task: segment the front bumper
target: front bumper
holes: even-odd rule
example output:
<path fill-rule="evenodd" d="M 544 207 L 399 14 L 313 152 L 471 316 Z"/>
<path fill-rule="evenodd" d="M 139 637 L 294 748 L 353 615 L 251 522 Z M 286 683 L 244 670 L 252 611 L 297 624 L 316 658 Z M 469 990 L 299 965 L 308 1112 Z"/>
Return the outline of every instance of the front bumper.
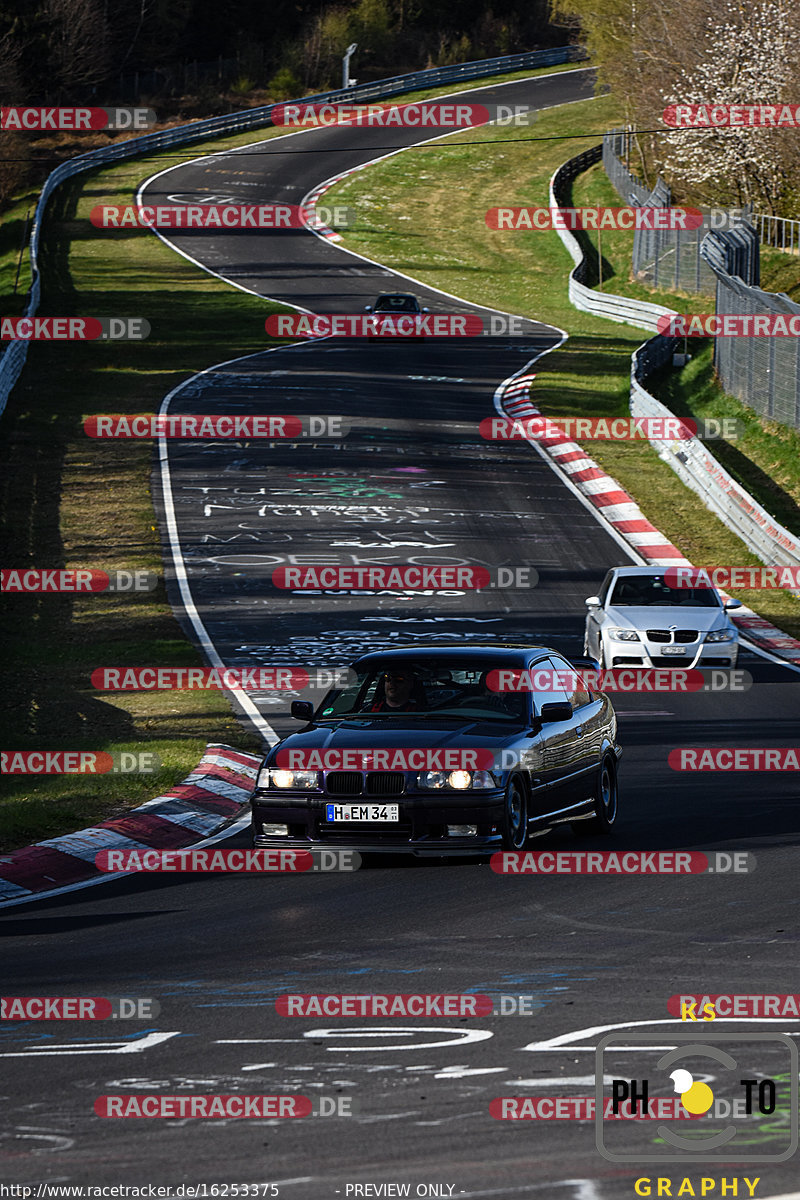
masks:
<path fill-rule="evenodd" d="M 326 821 L 326 804 L 364 804 L 364 795 L 343 795 L 284 796 L 280 799 L 268 791 L 255 792 L 251 798 L 253 847 L 269 849 L 279 848 L 300 849 L 324 848 L 357 850 L 361 853 L 408 853 L 419 856 L 451 856 L 489 853 L 502 848 L 501 825 L 504 806 L 504 791 L 500 789 L 487 790 L 448 798 L 441 795 L 407 794 L 382 799 L 381 803 L 398 803 L 398 823 L 330 822 Z M 288 825 L 288 836 L 264 834 L 262 825 Z M 448 826 L 476 826 L 476 834 L 448 834 Z"/>
<path fill-rule="evenodd" d="M 679 647 L 686 652 L 682 654 L 665 654 L 671 647 L 665 644 L 646 641 L 634 642 L 621 642 L 606 638 L 605 643 L 605 659 L 611 668 L 622 667 L 640 667 L 644 669 L 659 669 L 663 668 L 688 669 L 735 668 L 737 664 L 739 647 L 738 641 L 718 643 L 689 643 Z"/>

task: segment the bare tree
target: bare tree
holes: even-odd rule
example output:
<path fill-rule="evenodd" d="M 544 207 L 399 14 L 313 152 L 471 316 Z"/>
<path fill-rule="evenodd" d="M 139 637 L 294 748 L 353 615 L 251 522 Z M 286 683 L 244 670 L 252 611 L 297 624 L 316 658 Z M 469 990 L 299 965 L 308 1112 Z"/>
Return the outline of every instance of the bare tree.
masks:
<path fill-rule="evenodd" d="M 100 0 L 44 0 L 42 11 L 51 28 L 49 63 L 54 84 L 61 96 L 69 98 L 75 93 L 102 82 L 108 73 L 109 63 L 109 33 L 107 21 Z"/>
<path fill-rule="evenodd" d="M 0 132 L 0 204 L 4 203 L 24 185 L 28 175 L 30 156 L 30 140 L 13 131 Z M 4 105 L 18 104 L 25 99 L 21 68 L 23 46 L 17 34 L 16 21 L 0 38 L 0 103 Z"/>

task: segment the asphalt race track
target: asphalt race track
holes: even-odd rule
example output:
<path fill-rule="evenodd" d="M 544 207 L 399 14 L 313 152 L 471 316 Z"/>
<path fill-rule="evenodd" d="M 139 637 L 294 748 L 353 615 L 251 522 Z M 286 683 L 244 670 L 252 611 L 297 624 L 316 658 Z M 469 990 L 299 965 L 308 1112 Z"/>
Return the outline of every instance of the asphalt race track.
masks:
<path fill-rule="evenodd" d="M 0 917 L 7 990 L 22 995 L 62 995 L 156 997 L 162 1009 L 155 1020 L 92 1024 L 5 1023 L 0 1027 L 1 1093 L 0 1170 L 8 1182 L 84 1184 L 274 1183 L 288 1200 L 370 1195 L 543 1196 L 566 1200 L 613 1200 L 634 1195 L 634 1180 L 652 1176 L 715 1180 L 759 1177 L 758 1198 L 793 1192 L 797 1160 L 747 1163 L 747 1153 L 781 1154 L 788 1122 L 770 1117 L 718 1162 L 647 1164 L 646 1156 L 664 1150 L 652 1123 L 624 1123 L 614 1142 L 639 1162 L 609 1162 L 596 1149 L 593 1121 L 498 1121 L 488 1107 L 499 1096 L 593 1096 L 596 1044 L 605 1031 L 648 1034 L 647 1046 L 669 1047 L 669 1033 L 686 1032 L 666 1008 L 675 993 L 799 993 L 796 786 L 789 773 L 678 775 L 667 766 L 668 751 L 679 746 L 788 746 L 797 739 L 797 673 L 744 650 L 739 662 L 754 678 L 748 692 L 619 696 L 622 817 L 613 841 L 551 834 L 535 848 L 750 851 L 758 864 L 751 875 L 502 877 L 483 862 L 371 861 L 355 875 L 134 877 L 11 910 Z M 631 557 L 531 446 L 483 441 L 477 424 L 494 413 L 495 390 L 561 340 L 561 332 L 530 320 L 522 337 L 388 343 L 331 339 L 263 352 L 226 364 L 223 346 L 169 399 L 169 411 L 340 416 L 350 428 L 346 438 L 279 443 L 167 443 L 166 470 L 154 473 L 174 604 L 181 602 L 174 567 L 184 561 L 194 617 L 183 624 L 194 638 L 201 628 L 226 665 L 337 667 L 364 649 L 434 641 L 531 640 L 581 654 L 584 604 L 608 568 Z M 473 310 L 306 233 L 174 236 L 175 246 L 236 285 L 317 312 L 357 312 L 381 290 L 411 290 L 434 312 Z M 146 185 L 148 202 L 174 195 L 295 204 L 327 177 L 418 139 L 418 133 L 328 128 L 181 165 Z M 394 560 L 537 568 L 538 587 L 445 595 L 291 593 L 271 584 L 273 568 L 293 562 L 359 564 Z M 355 1115 L 282 1120 L 100 1119 L 92 1110 L 98 1095 L 238 1093 L 352 1097 Z M 402 1020 L 282 1017 L 273 1000 L 285 993 L 519 993 L 532 998 L 526 1015 Z M 549 106 L 589 95 L 591 76 L 581 71 L 479 92 L 479 100 Z M 652 1093 L 672 1094 L 649 1048 L 617 1052 L 607 1071 L 649 1081 Z M 703 1034 L 800 1033 L 800 1018 L 749 1022 L 718 1018 Z M 297 727 L 287 715 L 288 696 L 255 695 L 259 713 L 279 735 Z M 775 1077 L 787 1071 L 779 1044 L 743 1061 L 747 1075 Z M 242 829 L 226 844 L 249 844 Z"/>

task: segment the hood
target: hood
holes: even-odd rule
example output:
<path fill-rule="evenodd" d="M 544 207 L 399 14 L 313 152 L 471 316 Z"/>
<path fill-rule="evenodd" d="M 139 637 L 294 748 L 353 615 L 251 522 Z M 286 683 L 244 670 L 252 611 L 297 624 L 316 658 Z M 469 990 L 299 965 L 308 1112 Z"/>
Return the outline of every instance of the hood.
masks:
<path fill-rule="evenodd" d="M 402 717 L 380 720 L 365 716 L 342 722 L 334 726 L 322 725 L 290 735 L 274 746 L 267 761 L 272 763 L 278 749 L 316 749 L 320 748 L 355 749 L 396 748 L 412 749 L 439 748 L 497 748 L 514 743 L 520 737 L 520 727 L 485 721 L 457 722 L 441 719 L 437 728 L 431 728 L 429 717 L 424 726 L 418 721 L 404 721 Z"/>
<path fill-rule="evenodd" d="M 728 627 L 730 623 L 726 612 L 720 608 L 689 607 L 683 608 L 672 608 L 657 606 L 633 606 L 623 605 L 618 607 L 612 606 L 606 610 L 608 620 L 611 625 L 641 631 L 648 629 L 668 630 L 673 626 L 679 629 L 693 629 L 704 633 Z"/>

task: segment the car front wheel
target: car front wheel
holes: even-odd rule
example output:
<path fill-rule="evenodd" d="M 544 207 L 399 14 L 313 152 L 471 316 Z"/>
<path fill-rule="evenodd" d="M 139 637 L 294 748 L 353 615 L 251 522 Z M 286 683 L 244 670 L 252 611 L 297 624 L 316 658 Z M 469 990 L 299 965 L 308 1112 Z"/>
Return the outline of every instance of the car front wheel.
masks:
<path fill-rule="evenodd" d="M 527 842 L 527 796 L 522 782 L 516 777 L 512 777 L 507 786 L 505 795 L 503 825 L 503 844 L 506 849 L 517 850 L 522 850 Z"/>
<path fill-rule="evenodd" d="M 616 822 L 618 810 L 618 785 L 615 767 L 610 758 L 606 757 L 601 764 L 597 777 L 593 799 L 594 816 L 583 825 L 586 831 L 591 833 L 610 834 Z"/>

